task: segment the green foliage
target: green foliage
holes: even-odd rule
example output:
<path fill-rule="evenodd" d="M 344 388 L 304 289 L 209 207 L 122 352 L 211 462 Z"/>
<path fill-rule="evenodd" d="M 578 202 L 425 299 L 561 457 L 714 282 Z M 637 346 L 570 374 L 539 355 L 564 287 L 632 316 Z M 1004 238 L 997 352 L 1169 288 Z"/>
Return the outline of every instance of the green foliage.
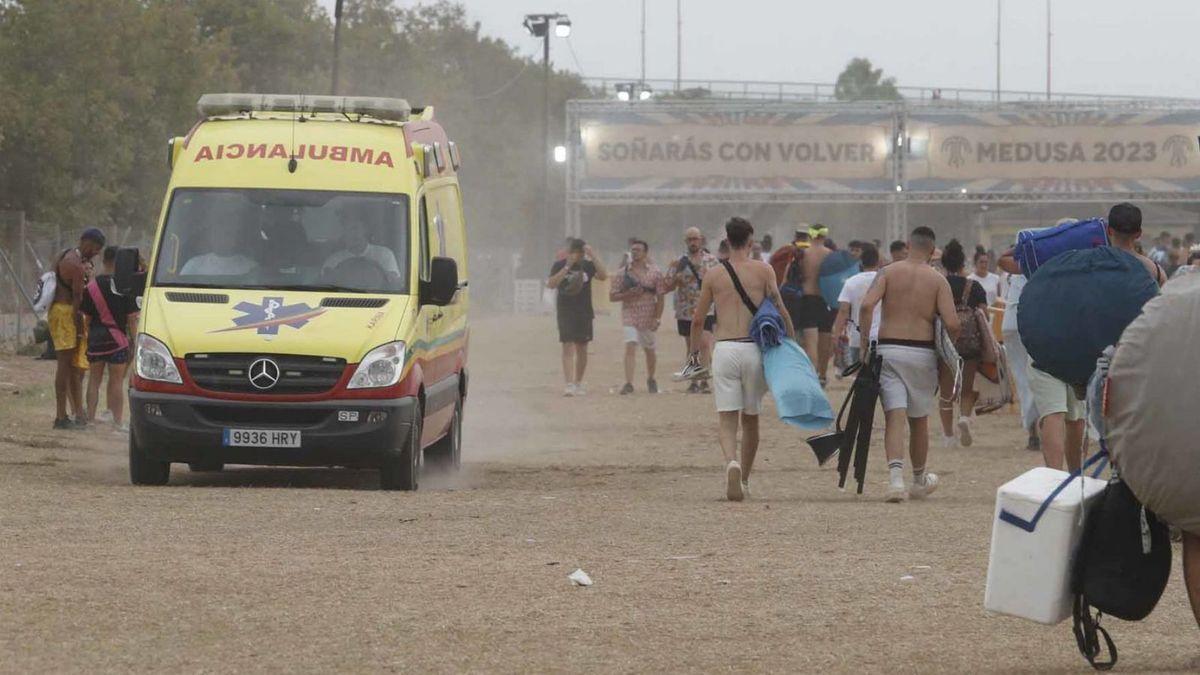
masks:
<path fill-rule="evenodd" d="M 873 69 L 870 60 L 863 58 L 853 58 L 838 77 L 835 87 L 835 98 L 840 101 L 882 101 L 903 99 L 896 87 L 895 78 L 884 78 L 882 69 Z"/>
<path fill-rule="evenodd" d="M 148 235 L 156 224 L 168 175 L 164 143 L 171 136 L 184 134 L 196 120 L 195 102 L 202 93 L 221 91 L 329 93 L 333 29 L 331 16 L 314 0 L 0 0 L 0 209 L 24 209 L 31 221 L 61 225 L 66 232 L 90 225 L 123 229 L 132 226 L 137 234 Z M 415 105 L 434 105 L 439 119 L 463 151 L 468 217 L 476 243 L 512 241 L 534 231 L 529 221 L 541 203 L 542 64 L 521 56 L 507 43 L 481 35 L 479 25 L 469 23 L 462 7 L 446 1 L 406 8 L 399 0 L 351 0 L 344 4 L 340 93 L 404 97 Z M 561 138 L 565 101 L 589 93 L 577 76 L 557 71 L 551 75 L 552 137 Z M 557 189 L 562 177 L 551 177 Z"/>

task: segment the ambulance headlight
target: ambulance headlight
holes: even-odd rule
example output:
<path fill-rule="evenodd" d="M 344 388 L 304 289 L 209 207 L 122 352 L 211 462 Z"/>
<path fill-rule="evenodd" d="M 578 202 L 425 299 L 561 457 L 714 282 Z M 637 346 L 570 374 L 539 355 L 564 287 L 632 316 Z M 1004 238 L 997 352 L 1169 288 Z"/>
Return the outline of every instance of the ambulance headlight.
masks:
<path fill-rule="evenodd" d="M 399 381 L 404 362 L 406 345 L 403 341 L 397 341 L 380 346 L 374 349 L 365 356 L 358 365 L 346 388 L 351 389 L 362 389 L 388 387 L 394 385 Z"/>
<path fill-rule="evenodd" d="M 136 371 L 138 376 L 147 380 L 177 384 L 182 384 L 182 378 L 171 353 L 164 343 L 144 333 L 139 333 L 137 337 Z"/>

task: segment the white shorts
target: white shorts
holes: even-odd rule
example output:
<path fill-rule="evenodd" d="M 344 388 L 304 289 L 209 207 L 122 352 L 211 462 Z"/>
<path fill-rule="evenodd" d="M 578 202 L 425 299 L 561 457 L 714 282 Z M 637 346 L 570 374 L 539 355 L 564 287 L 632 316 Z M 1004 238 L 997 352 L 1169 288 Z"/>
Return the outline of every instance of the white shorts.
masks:
<path fill-rule="evenodd" d="M 714 347 L 711 367 L 717 412 L 731 412 L 740 411 L 747 415 L 758 415 L 762 399 L 768 389 L 763 369 L 762 356 L 758 347 L 754 342 L 720 341 Z"/>
<path fill-rule="evenodd" d="M 934 348 L 884 344 L 878 346 L 878 352 L 883 360 L 881 375 L 881 400 L 885 412 L 904 408 L 909 419 L 927 417 L 933 409 L 933 401 L 938 381 L 938 359 Z"/>
<path fill-rule="evenodd" d="M 625 344 L 635 343 L 647 350 L 654 350 L 656 346 L 656 331 L 639 329 L 632 326 L 623 326 Z"/>
<path fill-rule="evenodd" d="M 1034 367 L 1030 357 L 1028 371 L 1029 384 L 1039 418 L 1039 422 L 1048 415 L 1059 413 L 1064 413 L 1066 421 L 1078 421 L 1084 419 L 1086 406 L 1084 402 L 1077 399 L 1071 386 L 1049 374 Z"/>

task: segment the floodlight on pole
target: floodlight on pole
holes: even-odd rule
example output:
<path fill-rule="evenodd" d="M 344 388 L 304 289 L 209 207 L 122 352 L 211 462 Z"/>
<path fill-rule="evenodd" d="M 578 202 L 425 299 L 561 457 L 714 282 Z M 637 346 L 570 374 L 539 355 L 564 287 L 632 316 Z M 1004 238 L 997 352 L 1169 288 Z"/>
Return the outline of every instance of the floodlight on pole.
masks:
<path fill-rule="evenodd" d="M 553 152 L 554 160 L 557 163 L 565 163 L 567 159 L 567 148 L 563 145 L 556 145 Z"/>
<path fill-rule="evenodd" d="M 538 238 L 546 247 L 551 238 L 550 200 L 552 191 L 549 187 L 551 150 L 550 129 L 551 106 L 550 99 L 551 68 L 550 59 L 550 42 L 551 35 L 561 38 L 569 37 L 571 30 L 571 23 L 567 15 L 560 13 L 525 14 L 523 25 L 533 37 L 543 39 L 543 96 L 542 127 L 543 153 L 541 182 L 543 198 L 542 203 L 541 234 Z M 551 251 L 547 248 L 539 252 L 546 259 Z"/>
<path fill-rule="evenodd" d="M 638 99 L 641 101 L 651 100 L 653 94 L 652 89 L 646 85 L 642 85 L 642 86 L 638 93 Z"/>

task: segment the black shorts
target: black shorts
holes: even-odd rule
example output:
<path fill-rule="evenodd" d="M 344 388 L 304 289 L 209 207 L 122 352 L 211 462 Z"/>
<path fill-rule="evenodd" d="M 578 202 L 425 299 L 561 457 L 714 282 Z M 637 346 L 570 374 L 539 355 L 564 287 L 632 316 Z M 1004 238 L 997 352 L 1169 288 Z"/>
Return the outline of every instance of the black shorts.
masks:
<path fill-rule="evenodd" d="M 838 312 L 837 308 L 829 308 L 826 317 L 826 322 L 819 326 L 818 329 L 819 333 L 824 333 L 828 334 L 832 333 L 832 329 L 837 317 Z"/>
<path fill-rule="evenodd" d="M 129 360 L 130 352 L 128 348 L 124 348 L 110 353 L 99 355 L 95 355 L 89 352 L 87 355 L 90 363 L 100 363 L 100 362 L 117 365 L 126 364 Z"/>
<path fill-rule="evenodd" d="M 796 330 L 816 329 L 820 332 L 830 332 L 832 327 L 834 312 L 832 315 L 822 296 L 816 295 L 805 295 L 797 297 L 793 295 L 785 299 L 785 305 L 792 318 L 793 325 Z"/>
<path fill-rule="evenodd" d="M 692 320 L 677 320 L 678 328 L 679 336 L 686 337 L 690 336 L 693 322 Z M 704 327 L 705 331 L 712 332 L 715 326 L 716 320 L 715 316 L 710 315 L 705 318 Z"/>
<path fill-rule="evenodd" d="M 559 311 L 557 315 L 557 321 L 560 339 L 561 343 L 585 343 L 593 341 L 593 318 L 585 314 Z"/>

